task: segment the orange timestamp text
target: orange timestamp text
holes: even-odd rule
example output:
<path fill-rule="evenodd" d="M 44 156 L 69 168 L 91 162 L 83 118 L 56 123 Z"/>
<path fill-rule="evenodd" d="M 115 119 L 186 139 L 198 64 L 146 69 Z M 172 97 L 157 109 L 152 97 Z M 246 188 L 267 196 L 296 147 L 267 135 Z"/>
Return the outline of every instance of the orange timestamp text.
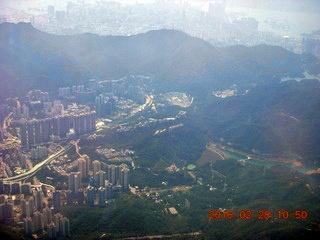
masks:
<path fill-rule="evenodd" d="M 229 210 L 214 210 L 210 209 L 208 214 L 208 218 L 210 221 L 212 220 L 227 219 L 236 219 L 249 220 L 256 219 L 260 220 L 277 219 L 298 219 L 303 220 L 308 218 L 308 214 L 307 210 L 299 210 L 291 211 L 291 212 L 287 210 L 278 210 L 274 212 L 273 212 L 269 210 L 260 210 L 254 211 L 246 209 L 237 211 Z"/>

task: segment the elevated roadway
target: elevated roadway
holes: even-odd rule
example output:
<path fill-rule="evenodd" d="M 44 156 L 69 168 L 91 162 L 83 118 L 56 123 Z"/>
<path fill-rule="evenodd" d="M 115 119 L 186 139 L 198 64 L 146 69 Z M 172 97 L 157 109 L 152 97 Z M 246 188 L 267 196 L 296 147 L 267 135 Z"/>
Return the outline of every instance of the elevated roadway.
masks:
<path fill-rule="evenodd" d="M 25 180 L 33 176 L 40 170 L 45 166 L 58 157 L 64 154 L 70 150 L 74 145 L 70 143 L 65 147 L 61 147 L 61 149 L 57 152 L 49 156 L 41 162 L 35 165 L 33 168 L 26 172 L 15 176 L 3 179 L 4 182 L 17 182 Z"/>

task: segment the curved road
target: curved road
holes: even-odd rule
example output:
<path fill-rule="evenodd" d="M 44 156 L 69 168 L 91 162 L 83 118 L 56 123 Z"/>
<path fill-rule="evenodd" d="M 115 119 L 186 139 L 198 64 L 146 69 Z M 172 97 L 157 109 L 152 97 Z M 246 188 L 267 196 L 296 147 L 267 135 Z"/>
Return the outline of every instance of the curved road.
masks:
<path fill-rule="evenodd" d="M 45 159 L 41 162 L 37 164 L 30 170 L 22 174 L 7 178 L 3 179 L 4 182 L 15 181 L 22 181 L 26 179 L 31 177 L 37 172 L 50 162 L 66 152 L 70 150 L 70 149 L 74 145 L 70 144 L 66 146 L 68 147 L 63 148 L 57 152 L 51 155 Z"/>

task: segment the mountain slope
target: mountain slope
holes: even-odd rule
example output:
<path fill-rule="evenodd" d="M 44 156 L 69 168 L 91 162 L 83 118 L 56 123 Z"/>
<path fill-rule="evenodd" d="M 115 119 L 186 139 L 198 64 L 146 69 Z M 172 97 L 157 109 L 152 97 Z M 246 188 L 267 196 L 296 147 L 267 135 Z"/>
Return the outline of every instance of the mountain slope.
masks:
<path fill-rule="evenodd" d="M 231 144 L 234 148 L 239 148 L 247 152 L 254 151 L 259 153 L 285 157 L 309 159 L 313 161 L 320 158 L 320 151 L 317 146 L 320 141 L 320 112 L 317 110 L 320 109 L 320 85 L 319 81 L 304 80 L 300 82 L 291 81 L 253 88 L 247 95 L 232 97 L 225 99 L 216 101 L 203 107 L 195 113 L 194 117 L 191 121 L 197 122 L 197 116 L 203 116 L 200 126 L 205 126 L 210 136 L 218 141 L 223 138 L 225 143 Z"/>
<path fill-rule="evenodd" d="M 128 37 L 112 36 L 100 36 L 92 34 L 85 34 L 70 36 L 57 36 L 41 32 L 33 28 L 30 24 L 22 23 L 17 24 L 3 23 L 0 27 L 0 89 L 5 90 L 0 94 L 5 97 L 16 94 L 36 86 L 51 90 L 60 86 L 73 84 L 86 81 L 91 78 L 118 78 L 130 74 L 151 74 L 161 81 L 169 84 L 168 86 L 182 83 L 195 91 L 194 84 L 210 84 L 210 88 L 225 88 L 235 83 L 244 89 L 253 84 L 279 81 L 280 77 L 290 75 L 299 76 L 304 70 L 303 65 L 305 61 L 302 56 L 291 53 L 281 48 L 263 45 L 251 48 L 240 46 L 228 48 L 217 48 L 202 40 L 187 35 L 179 31 L 169 30 L 150 31 L 146 33 Z"/>
<path fill-rule="evenodd" d="M 117 78 L 132 74 L 150 74 L 155 77 L 151 87 L 157 91 L 186 91 L 194 97 L 193 110 L 189 112 L 189 127 L 217 141 L 223 138 L 226 143 L 230 142 L 234 147 L 249 151 L 255 150 L 264 154 L 301 157 L 310 159 L 320 155 L 318 146 L 320 133 L 319 117 L 320 102 L 319 97 L 320 83 L 316 81 L 287 82 L 281 83 L 281 78 L 299 76 L 309 67 L 317 68 L 317 59 L 311 56 L 298 55 L 277 47 L 263 45 L 252 47 L 236 46 L 224 48 L 216 48 L 204 41 L 187 35 L 179 31 L 167 30 L 151 31 L 147 33 L 128 37 L 110 36 L 99 36 L 92 34 L 84 34 L 72 36 L 55 36 L 37 30 L 25 23 L 16 24 L 0 23 L 0 98 L 25 95 L 27 89 L 38 88 L 54 92 L 58 87 L 87 82 L 91 78 Z M 243 93 L 248 89 L 252 89 L 248 94 L 222 99 L 215 99 L 212 94 L 213 90 L 229 88 L 233 84 L 237 85 L 238 93 Z"/>

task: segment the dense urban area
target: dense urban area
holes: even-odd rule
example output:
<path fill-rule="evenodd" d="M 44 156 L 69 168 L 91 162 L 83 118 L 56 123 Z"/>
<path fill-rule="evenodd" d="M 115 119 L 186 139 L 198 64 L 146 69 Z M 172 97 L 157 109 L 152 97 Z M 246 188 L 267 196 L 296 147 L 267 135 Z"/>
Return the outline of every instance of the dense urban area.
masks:
<path fill-rule="evenodd" d="M 305 20 L 307 25 L 301 23 L 293 25 L 288 20 L 294 18 L 292 13 L 273 11 L 271 17 L 261 17 L 268 15 L 262 10 L 258 19 L 249 15 L 252 11 L 234 7 L 230 2 L 225 0 L 205 1 L 206 5 L 203 7 L 203 2 L 191 1 L 172 1 L 161 0 L 157 1 L 137 1 L 136 3 L 128 1 L 70 1 L 66 3 L 46 6 L 42 4 L 37 7 L 25 9 L 18 11 L 7 7 L 1 10 L 0 22 L 31 22 L 34 27 L 45 32 L 62 35 L 69 35 L 83 33 L 93 33 L 101 35 L 122 35 L 127 36 L 159 29 L 173 29 L 182 31 L 188 34 L 205 40 L 216 46 L 242 45 L 249 46 L 264 44 L 280 46 L 296 53 L 306 52 L 319 55 L 319 26 L 316 26 L 317 16 L 313 13 L 305 13 Z M 303 32 L 303 28 L 311 27 L 309 32 Z"/>
<path fill-rule="evenodd" d="M 133 86 L 127 87 L 126 79 L 120 79 L 116 81 L 102 81 L 90 80 L 89 87 L 84 85 L 60 88 L 56 99 L 51 98 L 49 93 L 38 90 L 29 91 L 24 99 L 7 99 L 7 104 L 1 106 L 1 121 L 3 125 L 1 129 L 1 171 L 0 194 L 9 194 L 10 198 L 1 197 L 1 219 L 10 224 L 23 222 L 26 234 L 46 228 L 50 239 L 55 238 L 57 232 L 63 237 L 70 235 L 69 220 L 59 213 L 60 207 L 66 204 L 86 204 L 94 206 L 104 207 L 108 201 L 112 200 L 113 192 L 129 191 L 129 183 L 128 176 L 129 168 L 127 164 L 133 165 L 132 156 L 133 152 L 128 149 L 117 151 L 113 149 L 97 149 L 97 153 L 105 156 L 106 162 L 97 161 L 79 153 L 78 138 L 84 135 L 88 138 L 96 138 L 95 130 L 103 127 L 112 120 L 100 118 L 107 116 L 124 117 L 139 111 L 145 100 L 143 89 Z M 41 182 L 35 174 L 43 168 L 47 168 L 50 172 L 54 173 L 54 177 L 45 177 L 45 182 Z M 89 101 L 94 98 L 94 103 L 90 106 L 79 103 Z M 104 89 L 111 90 L 105 94 L 97 94 Z M 65 179 L 57 185 L 55 179 Z"/>

